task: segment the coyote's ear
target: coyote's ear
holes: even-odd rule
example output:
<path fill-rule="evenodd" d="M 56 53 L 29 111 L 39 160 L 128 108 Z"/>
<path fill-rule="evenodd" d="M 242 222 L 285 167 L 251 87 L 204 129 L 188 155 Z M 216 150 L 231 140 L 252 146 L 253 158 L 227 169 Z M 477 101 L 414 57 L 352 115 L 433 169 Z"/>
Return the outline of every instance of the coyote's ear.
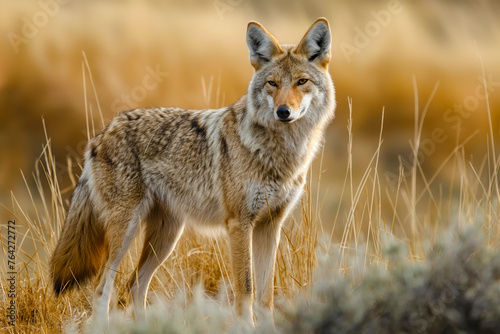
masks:
<path fill-rule="evenodd" d="M 312 25 L 294 50 L 295 53 L 300 53 L 305 54 L 310 62 L 316 62 L 324 68 L 327 68 L 330 59 L 331 37 L 328 20 L 324 18 L 318 18 Z"/>
<path fill-rule="evenodd" d="M 250 62 L 256 71 L 265 63 L 270 61 L 272 56 L 282 53 L 283 51 L 280 47 L 278 41 L 261 25 L 258 22 L 252 21 L 248 23 L 246 39 L 250 54 Z"/>

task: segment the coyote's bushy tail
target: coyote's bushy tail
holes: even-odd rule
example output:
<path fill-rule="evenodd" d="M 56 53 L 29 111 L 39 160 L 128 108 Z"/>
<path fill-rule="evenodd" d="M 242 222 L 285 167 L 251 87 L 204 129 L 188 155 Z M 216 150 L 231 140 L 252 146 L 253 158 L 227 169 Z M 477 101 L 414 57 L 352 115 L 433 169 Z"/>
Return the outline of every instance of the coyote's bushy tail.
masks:
<path fill-rule="evenodd" d="M 97 219 L 92 207 L 89 185 L 86 179 L 82 177 L 76 187 L 73 194 L 67 216 L 60 236 L 50 262 L 50 269 L 53 286 L 56 296 L 81 285 L 97 274 L 100 268 L 106 249 L 106 238 L 104 228 L 101 222 Z"/>

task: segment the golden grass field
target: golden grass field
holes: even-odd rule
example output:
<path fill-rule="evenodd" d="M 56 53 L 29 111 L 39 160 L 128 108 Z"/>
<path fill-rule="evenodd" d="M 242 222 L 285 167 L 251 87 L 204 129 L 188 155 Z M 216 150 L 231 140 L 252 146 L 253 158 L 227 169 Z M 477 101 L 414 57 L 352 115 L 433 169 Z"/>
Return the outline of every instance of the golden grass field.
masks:
<path fill-rule="evenodd" d="M 92 286 L 55 300 L 48 280 L 47 259 L 53 249 L 67 210 L 69 197 L 81 171 L 81 158 L 86 140 L 122 109 L 166 105 L 194 108 L 216 108 L 233 102 L 244 94 L 252 73 L 244 37 L 247 21 L 258 20 L 282 42 L 297 42 L 316 17 L 325 16 L 331 23 L 333 42 L 331 73 L 337 89 L 337 115 L 327 133 L 324 148 L 311 169 L 309 184 L 301 205 L 283 228 L 275 280 L 277 302 L 275 316 L 277 332 L 329 332 L 313 327 L 308 330 L 300 326 L 302 305 L 323 305 L 327 299 L 316 291 L 350 280 L 345 289 L 352 291 L 370 279 L 370 267 L 390 273 L 398 272 L 390 251 L 394 241 L 407 250 L 400 265 L 435 267 L 433 251 L 444 239 L 447 246 L 462 245 L 461 236 L 470 224 L 483 238 L 479 248 L 494 252 L 500 249 L 498 224 L 500 191 L 498 182 L 500 123 L 500 6 L 494 1 L 461 2 L 441 1 L 331 1 L 189 1 L 185 2 L 135 1 L 48 1 L 24 3 L 3 1 L 0 20 L 0 74 L 0 217 L 2 248 L 0 259 L 0 333 L 55 333 L 82 330 L 89 320 Z M 153 278 L 150 295 L 152 324 L 161 324 L 162 313 L 174 327 L 133 327 L 121 312 L 126 301 L 125 282 L 137 259 L 137 247 L 132 249 L 118 273 L 117 313 L 109 330 L 94 323 L 86 326 L 88 332 L 175 332 L 246 331 L 231 314 L 231 284 L 225 239 L 210 240 L 187 232 L 172 255 Z M 16 327 L 8 326 L 8 220 L 16 219 Z M 145 86 L 144 77 L 159 71 L 155 87 Z M 406 332 L 436 332 L 431 325 Z M 500 290 L 495 280 L 490 281 L 491 295 Z M 266 322 L 254 332 L 272 331 Z M 458 324 L 450 332 L 468 331 Z M 352 314 L 351 323 L 364 323 Z M 494 271 L 485 264 L 477 270 Z"/>

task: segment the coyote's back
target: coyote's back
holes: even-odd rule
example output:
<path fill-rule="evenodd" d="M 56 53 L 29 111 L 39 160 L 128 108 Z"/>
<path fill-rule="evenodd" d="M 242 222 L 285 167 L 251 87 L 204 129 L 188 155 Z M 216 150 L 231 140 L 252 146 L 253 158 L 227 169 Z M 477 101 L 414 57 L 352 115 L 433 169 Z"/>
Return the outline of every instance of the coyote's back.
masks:
<path fill-rule="evenodd" d="M 131 296 L 138 311 L 143 308 L 149 283 L 155 271 L 172 251 L 186 224 L 193 225 L 195 230 L 221 230 L 227 232 L 231 254 L 237 312 L 251 321 L 254 295 L 260 303 L 272 310 L 274 263 L 282 223 L 300 197 L 305 181 L 306 171 L 323 139 L 324 130 L 334 115 L 335 91 L 328 70 L 331 38 L 327 19 L 318 19 L 297 45 L 279 45 L 274 37 L 256 22 L 249 22 L 247 33 L 250 61 L 255 71 L 246 95 L 230 106 L 214 110 L 189 110 L 177 108 L 158 108 L 130 110 L 117 115 L 101 133 L 89 141 L 86 149 L 84 170 L 74 193 L 62 233 L 51 260 L 51 271 L 55 292 L 60 293 L 89 279 L 100 270 L 101 275 L 95 307 L 107 314 L 115 276 L 123 256 L 142 225 L 145 231 L 144 245 L 138 265 L 130 279 Z"/>

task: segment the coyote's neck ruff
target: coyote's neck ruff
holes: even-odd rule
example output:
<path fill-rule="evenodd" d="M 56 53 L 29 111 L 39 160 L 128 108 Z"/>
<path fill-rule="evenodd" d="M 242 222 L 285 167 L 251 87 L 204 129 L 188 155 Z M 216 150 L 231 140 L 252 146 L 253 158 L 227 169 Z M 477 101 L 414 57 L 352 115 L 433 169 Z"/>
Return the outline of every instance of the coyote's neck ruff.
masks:
<path fill-rule="evenodd" d="M 307 170 L 323 138 L 325 128 L 334 115 L 335 103 L 334 87 L 328 71 L 331 39 L 327 19 L 317 19 L 297 46 L 278 44 L 275 38 L 258 23 L 252 22 L 248 25 L 247 38 L 251 63 L 255 70 L 247 94 L 231 106 L 214 110 L 190 110 L 175 108 L 138 109 L 124 112 L 115 117 L 105 129 L 88 142 L 83 173 L 74 192 L 64 227 L 51 261 L 51 270 L 55 290 L 58 294 L 85 281 L 101 270 L 101 279 L 97 292 L 96 307 L 107 313 L 116 273 L 122 258 L 142 223 L 145 230 L 145 241 L 139 263 L 130 280 L 131 293 L 137 312 L 143 307 L 149 283 L 155 271 L 171 252 L 186 225 L 193 225 L 195 230 L 222 229 L 227 232 L 231 253 L 237 312 L 251 320 L 254 294 L 260 303 L 272 310 L 274 261 L 282 223 L 301 195 Z"/>

